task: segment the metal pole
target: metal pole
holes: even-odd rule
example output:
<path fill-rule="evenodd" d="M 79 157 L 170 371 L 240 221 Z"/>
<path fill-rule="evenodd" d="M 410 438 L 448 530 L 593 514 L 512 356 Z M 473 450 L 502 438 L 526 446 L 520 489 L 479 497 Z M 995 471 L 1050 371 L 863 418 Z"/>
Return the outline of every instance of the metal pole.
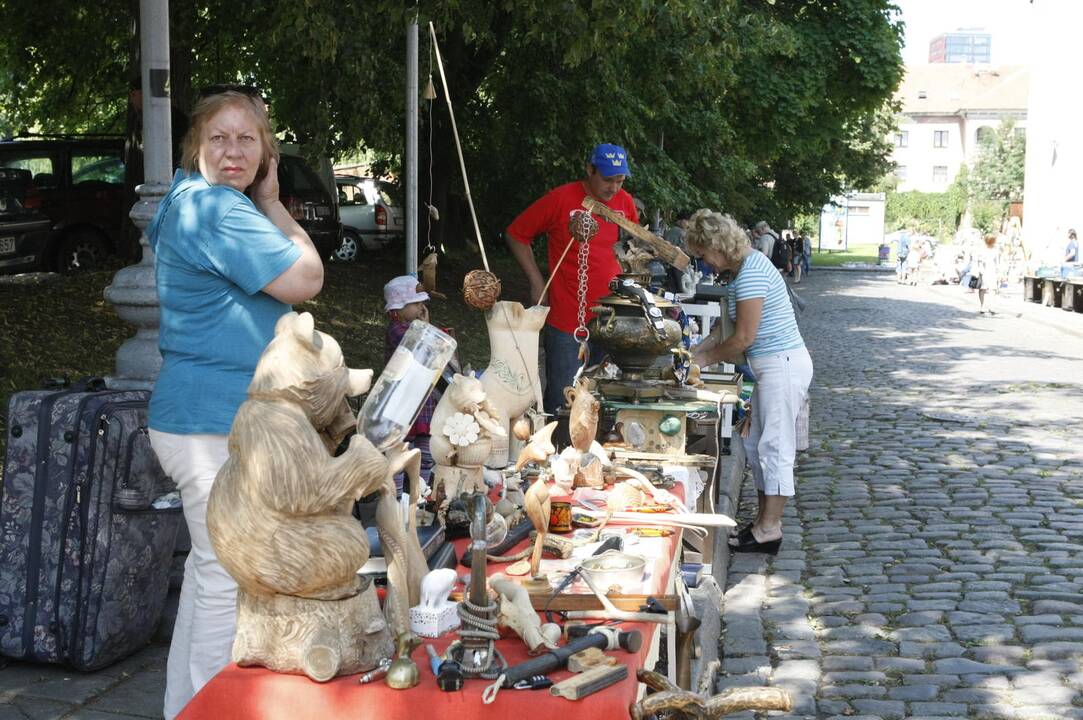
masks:
<path fill-rule="evenodd" d="M 416 13 L 407 30 L 406 85 L 406 205 L 405 216 L 406 274 L 417 275 L 418 259 L 418 178 L 417 174 L 418 160 L 418 106 L 419 102 L 418 79 L 418 27 Z"/>
<path fill-rule="evenodd" d="M 170 84 L 169 0 L 140 0 L 141 28 L 141 70 L 142 84 L 144 159 L 144 178 L 147 183 L 168 185 L 171 181 L 172 169 L 171 98 Z"/>
<path fill-rule="evenodd" d="M 130 216 L 141 232 L 142 257 L 139 263 L 120 269 L 103 294 L 122 319 L 136 327 L 136 334 L 123 343 L 116 354 L 116 375 L 105 379 L 109 387 L 120 389 L 152 389 L 162 363 L 158 347 L 159 309 L 154 272 L 155 255 L 148 245 L 145 229 L 156 212 L 158 204 L 170 187 L 172 163 L 169 39 L 169 0 L 139 0 L 143 131 L 144 183 L 135 188 L 140 198 L 132 208 Z"/>

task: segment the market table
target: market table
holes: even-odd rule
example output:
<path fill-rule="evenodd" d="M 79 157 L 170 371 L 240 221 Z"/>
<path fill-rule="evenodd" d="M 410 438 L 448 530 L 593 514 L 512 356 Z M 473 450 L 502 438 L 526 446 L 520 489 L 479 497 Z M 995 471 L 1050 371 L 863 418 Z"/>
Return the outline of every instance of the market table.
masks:
<path fill-rule="evenodd" d="M 421 684 L 409 690 L 392 690 L 382 680 L 359 686 L 356 675 L 342 676 L 321 685 L 304 676 L 275 673 L 260 667 L 243 668 L 231 663 L 210 681 L 181 712 L 179 720 L 294 720 L 374 717 L 383 720 L 451 720 L 455 718 L 511 717 L 517 720 L 540 719 L 550 720 L 555 714 L 573 712 L 578 716 L 609 719 L 627 717 L 640 692 L 635 672 L 641 667 L 653 668 L 658 656 L 659 628 L 656 623 L 622 623 L 622 629 L 637 629 L 643 634 L 643 646 L 634 655 L 620 650 L 607 652 L 629 668 L 627 679 L 576 702 L 549 695 L 548 690 L 501 690 L 493 704 L 484 705 L 481 692 L 493 681 L 477 679 L 468 681 L 461 692 L 443 692 L 437 688 L 423 644 L 410 655 L 421 671 Z M 672 584 L 681 538 L 680 531 L 661 539 L 665 550 L 654 557 L 651 573 L 653 593 L 661 593 Z M 511 666 L 529 659 L 524 643 L 508 630 L 496 645 Z M 424 639 L 441 652 L 457 637 L 453 631 L 435 640 Z M 563 669 L 549 674 L 554 683 L 570 677 L 571 673 Z M 488 565 L 488 573 L 502 572 L 507 565 Z M 460 540 L 455 542 L 460 556 L 468 541 Z M 459 574 L 470 572 L 460 565 Z M 681 484 L 674 489 L 683 495 Z"/>

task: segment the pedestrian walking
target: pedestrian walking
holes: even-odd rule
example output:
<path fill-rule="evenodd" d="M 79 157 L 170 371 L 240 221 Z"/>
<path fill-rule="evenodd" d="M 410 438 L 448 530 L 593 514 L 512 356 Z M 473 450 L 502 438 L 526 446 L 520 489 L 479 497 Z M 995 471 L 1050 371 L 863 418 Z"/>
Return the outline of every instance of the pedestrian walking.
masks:
<path fill-rule="evenodd" d="M 704 208 L 692 216 L 686 239 L 687 250 L 720 271 L 730 271 L 735 275 L 728 287 L 727 311 L 735 324 L 734 334 L 722 340 L 721 324 L 693 350 L 693 361 L 702 368 L 720 361 L 735 362 L 743 352 L 757 379 L 751 402 L 748 435 L 744 443 L 758 497 L 758 510 L 755 520 L 740 531 L 731 547 L 734 552 L 758 552 L 777 554 L 781 544 L 783 508 L 795 491 L 794 467 L 797 439 L 797 420 L 807 398 L 814 368 L 799 330 L 783 277 L 763 254 L 752 249 L 738 225 L 729 217 Z"/>
<path fill-rule="evenodd" d="M 995 315 L 997 311 L 993 309 L 992 295 L 999 293 L 999 251 L 997 247 L 997 235 L 990 233 L 984 237 L 984 247 L 979 250 L 976 259 L 977 292 L 979 304 L 979 314 Z"/>
<path fill-rule="evenodd" d="M 791 234 L 788 241 L 790 247 L 792 275 L 795 284 L 801 282 L 803 267 L 802 259 L 803 255 L 803 245 L 800 238 L 795 234 Z"/>

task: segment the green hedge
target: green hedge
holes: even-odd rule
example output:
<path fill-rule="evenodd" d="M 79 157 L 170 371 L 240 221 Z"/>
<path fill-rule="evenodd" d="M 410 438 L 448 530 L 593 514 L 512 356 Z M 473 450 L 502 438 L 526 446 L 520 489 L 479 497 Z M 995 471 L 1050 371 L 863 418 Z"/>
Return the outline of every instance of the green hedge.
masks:
<path fill-rule="evenodd" d="M 885 232 L 889 233 L 897 230 L 906 229 L 917 231 L 943 238 L 951 237 L 958 227 L 960 219 L 965 209 L 965 200 L 961 200 L 955 192 L 931 193 L 916 191 L 907 192 L 888 192 L 886 196 L 885 211 Z"/>

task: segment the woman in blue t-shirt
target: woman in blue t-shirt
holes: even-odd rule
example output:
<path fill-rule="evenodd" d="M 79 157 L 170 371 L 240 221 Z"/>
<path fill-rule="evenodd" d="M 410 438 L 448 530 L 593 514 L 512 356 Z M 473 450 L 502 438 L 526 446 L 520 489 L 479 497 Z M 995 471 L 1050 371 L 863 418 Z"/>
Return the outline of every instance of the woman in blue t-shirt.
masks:
<path fill-rule="evenodd" d="M 729 217 L 703 208 L 692 216 L 686 238 L 687 250 L 719 271 L 730 271 L 734 276 L 728 288 L 728 314 L 735 324 L 734 334 L 721 339 L 722 323 L 693 350 L 695 363 L 702 367 L 722 361 L 737 362 L 743 352 L 756 378 L 749 419 L 749 433 L 744 444 L 758 495 L 758 511 L 755 520 L 737 534 L 732 551 L 777 553 L 782 539 L 781 521 L 786 500 L 795 493 L 793 471 L 796 449 L 796 426 L 798 415 L 805 402 L 814 369 L 796 322 L 783 277 L 766 255 L 753 249 L 741 228 Z"/>
<path fill-rule="evenodd" d="M 233 418 L 244 399 L 259 356 L 273 337 L 276 321 L 294 304 L 314 297 L 323 285 L 323 264 L 310 239 L 280 202 L 277 175 L 278 152 L 264 103 L 258 95 L 228 90 L 199 99 L 193 111 L 190 127 L 182 146 L 181 166 L 146 232 L 156 256 L 156 284 L 161 308 L 159 342 L 163 363 L 150 401 L 150 439 L 164 469 L 178 485 L 191 542 L 167 666 L 164 716 L 174 718 L 197 691 L 230 661 L 236 614 L 236 584 L 216 559 L 206 529 L 206 502 L 218 470 L 228 457 L 227 438 Z"/>

